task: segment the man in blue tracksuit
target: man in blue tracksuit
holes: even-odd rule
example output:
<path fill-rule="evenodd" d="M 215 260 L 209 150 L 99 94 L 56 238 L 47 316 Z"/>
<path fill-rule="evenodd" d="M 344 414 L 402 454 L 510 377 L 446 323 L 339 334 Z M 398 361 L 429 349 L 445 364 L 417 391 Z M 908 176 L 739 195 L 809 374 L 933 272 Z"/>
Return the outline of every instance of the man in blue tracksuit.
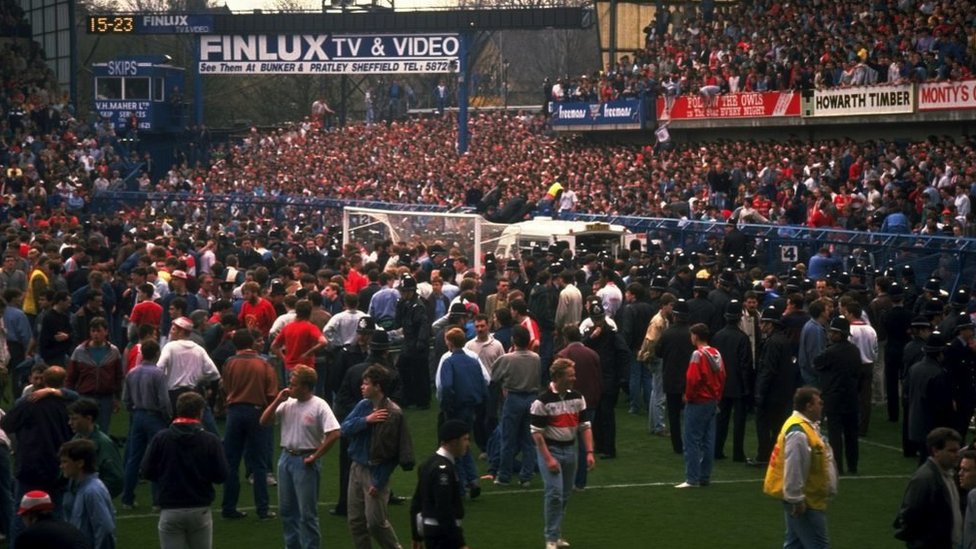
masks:
<path fill-rule="evenodd" d="M 440 359 L 435 378 L 438 399 L 440 403 L 443 420 L 457 419 L 464 422 L 469 428 L 473 427 L 477 407 L 485 402 L 490 378 L 487 371 L 473 352 L 465 350 L 466 336 L 462 328 L 454 327 L 445 332 L 444 337 L 448 350 Z M 477 471 L 470 450 L 459 459 L 459 470 L 463 488 L 469 490 L 472 498 L 478 497 L 480 490 Z"/>

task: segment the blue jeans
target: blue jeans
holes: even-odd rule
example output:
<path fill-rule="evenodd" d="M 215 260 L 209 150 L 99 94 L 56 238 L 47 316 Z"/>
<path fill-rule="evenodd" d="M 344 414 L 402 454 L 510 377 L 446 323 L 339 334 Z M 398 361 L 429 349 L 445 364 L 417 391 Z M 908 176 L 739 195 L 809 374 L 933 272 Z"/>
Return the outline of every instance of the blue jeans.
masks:
<path fill-rule="evenodd" d="M 575 487 L 582 489 L 586 487 L 588 476 L 588 468 L 585 466 L 586 462 L 586 450 L 585 443 L 580 436 L 577 442 L 578 453 L 577 451 L 577 463 L 584 465 L 577 467 L 575 477 Z M 581 423 L 587 421 L 592 423 L 594 416 L 594 410 L 588 408 L 581 413 L 579 419 Z"/>
<path fill-rule="evenodd" d="M 228 406 L 224 440 L 225 453 L 229 468 L 229 473 L 224 485 L 222 508 L 224 514 L 236 511 L 240 492 L 240 479 L 239 468 L 242 456 L 246 467 L 254 476 L 253 493 L 257 516 L 264 516 L 268 514 L 269 499 L 266 478 L 270 465 L 265 456 L 265 439 L 272 437 L 271 429 L 260 426 L 259 421 L 262 411 L 260 407 L 247 404 L 233 404 Z"/>
<path fill-rule="evenodd" d="M 219 438 L 220 436 L 219 429 L 211 407 L 208 404 L 204 409 L 202 424 L 205 430 L 213 434 Z"/>
<path fill-rule="evenodd" d="M 512 474 L 514 457 L 517 451 L 521 450 L 522 461 L 519 476 L 520 481 L 527 481 L 531 479 L 533 472 L 533 461 L 531 457 L 534 452 L 534 445 L 531 437 L 529 423 L 529 413 L 532 402 L 537 398 L 533 392 L 509 392 L 505 399 L 502 410 L 501 429 L 502 440 L 500 462 L 496 479 L 502 482 L 510 482 Z"/>
<path fill-rule="evenodd" d="M 166 421 L 160 414 L 143 410 L 134 410 L 131 415 L 131 421 L 125 455 L 124 485 L 121 500 L 122 504 L 133 505 L 135 497 L 134 492 L 138 483 L 140 465 L 150 442 L 157 433 L 167 427 Z M 156 502 L 156 486 L 154 482 L 152 487 L 154 505 Z"/>
<path fill-rule="evenodd" d="M 318 504 L 320 477 L 320 462 L 316 461 L 313 465 L 305 465 L 303 456 L 295 456 L 283 451 L 280 456 L 278 464 L 278 487 L 279 509 L 284 533 L 285 549 L 320 549 L 320 535 L 318 511 Z M 255 485 L 260 484 L 260 479 L 256 479 Z"/>
<path fill-rule="evenodd" d="M 683 441 L 685 465 L 685 480 L 690 484 L 698 485 L 707 484 L 710 480 L 714 459 L 715 432 L 716 426 L 717 400 L 703 403 L 687 403 L 684 409 L 684 426 Z"/>
<path fill-rule="evenodd" d="M 649 408 L 649 422 L 648 426 L 649 432 L 654 434 L 663 433 L 666 429 L 665 424 L 666 412 L 665 408 L 666 396 L 663 387 L 663 361 L 659 358 L 654 358 L 649 365 L 649 370 L 651 378 L 651 384 Z"/>
<path fill-rule="evenodd" d="M 541 452 L 537 452 L 539 470 L 544 484 L 544 534 L 546 541 L 555 541 L 561 538 L 561 527 L 567 503 L 572 492 L 576 466 L 576 452 L 574 445 L 562 446 L 548 445 L 551 456 L 559 463 L 559 470 L 555 473 L 550 471 Z"/>
<path fill-rule="evenodd" d="M 808 508 L 804 514 L 798 517 L 791 517 L 792 504 L 783 501 L 786 529 L 785 537 L 783 549 L 827 549 L 829 544 L 825 512 Z"/>
<path fill-rule="evenodd" d="M 637 361 L 635 356 L 631 361 L 629 381 L 629 411 L 632 413 L 639 413 L 649 404 L 652 393 L 652 377 L 649 368 L 645 367 L 644 363 Z"/>
<path fill-rule="evenodd" d="M 96 422 L 100 430 L 108 436 L 113 411 L 115 398 L 114 395 L 103 395 L 87 394 L 82 396 L 96 401 L 99 408 L 98 417 Z"/>

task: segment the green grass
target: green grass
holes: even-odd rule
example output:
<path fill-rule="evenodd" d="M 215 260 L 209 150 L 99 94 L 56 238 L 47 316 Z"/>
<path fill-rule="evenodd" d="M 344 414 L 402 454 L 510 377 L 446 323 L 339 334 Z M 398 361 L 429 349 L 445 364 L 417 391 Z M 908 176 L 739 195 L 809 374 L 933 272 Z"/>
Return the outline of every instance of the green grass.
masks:
<path fill-rule="evenodd" d="M 710 488 L 676 491 L 672 485 L 683 480 L 683 458 L 671 452 L 669 440 L 645 434 L 646 418 L 628 415 L 623 403 L 618 410 L 618 459 L 599 461 L 585 492 L 572 495 L 563 534 L 577 548 L 753 548 L 782 546 L 783 513 L 779 502 L 761 493 L 761 472 L 727 460 L 717 462 Z M 884 421 L 882 409 L 876 407 L 869 437 L 861 442 L 860 477 L 841 477 L 838 496 L 828 510 L 828 524 L 833 548 L 881 548 L 901 546 L 893 538 L 891 525 L 908 478 L 915 468 L 915 460 L 901 457 L 899 425 Z M 543 547 L 541 481 L 536 477 L 531 488 L 485 486 L 480 499 L 466 503 L 465 531 L 470 546 L 477 548 L 535 549 Z M 248 483 L 243 483 L 239 508 L 250 511 L 247 518 L 235 522 L 219 519 L 219 504 L 222 493 L 218 486 L 215 507 L 214 548 L 282 547 L 281 522 L 259 522 L 253 518 L 253 501 Z M 321 546 L 336 549 L 353 547 L 345 521 L 327 514 L 337 496 L 337 445 L 325 459 L 320 500 Z M 157 517 L 145 507 L 118 513 L 119 548 L 158 547 L 156 529 Z M 419 460 L 434 450 L 436 412 L 409 410 L 407 414 Z M 410 536 L 407 506 L 392 506 L 389 513 L 402 544 L 409 548 Z M 417 473 L 397 470 L 392 481 L 396 494 L 411 496 Z M 747 454 L 755 449 L 754 428 L 750 417 L 746 444 Z M 148 486 L 140 485 L 136 500 L 148 503 Z M 124 433 L 123 421 L 116 417 L 113 433 Z M 485 462 L 479 462 L 479 471 L 484 472 Z M 271 488 L 272 506 L 277 497 Z"/>

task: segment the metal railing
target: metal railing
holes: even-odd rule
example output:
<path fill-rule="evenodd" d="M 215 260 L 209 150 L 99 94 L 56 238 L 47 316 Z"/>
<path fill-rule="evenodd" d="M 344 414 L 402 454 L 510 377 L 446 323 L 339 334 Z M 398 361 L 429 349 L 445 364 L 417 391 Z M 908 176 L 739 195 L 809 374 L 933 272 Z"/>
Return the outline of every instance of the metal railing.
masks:
<path fill-rule="evenodd" d="M 785 272 L 797 262 L 805 262 L 823 247 L 827 247 L 850 268 L 854 262 L 882 271 L 890 267 L 912 266 L 919 285 L 932 275 L 941 277 L 944 289 L 954 289 L 959 286 L 976 287 L 976 238 L 929 235 L 866 232 L 781 225 L 743 224 L 738 227 L 750 240 L 753 259 L 762 270 L 775 273 Z M 89 206 L 91 212 L 103 215 L 112 214 L 121 210 L 151 208 L 156 215 L 179 216 L 208 224 L 217 219 L 271 219 L 277 223 L 329 227 L 341 227 L 343 207 L 351 206 L 392 211 L 445 212 L 447 208 L 440 206 L 322 198 L 298 196 L 257 196 L 253 194 L 222 194 L 194 195 L 187 193 L 104 192 L 95 194 Z M 634 232 L 646 234 L 646 241 L 661 250 L 703 251 L 711 247 L 719 249 L 726 230 L 726 223 L 676 219 L 570 213 L 562 214 L 562 218 L 586 221 L 599 221 L 622 225 Z"/>

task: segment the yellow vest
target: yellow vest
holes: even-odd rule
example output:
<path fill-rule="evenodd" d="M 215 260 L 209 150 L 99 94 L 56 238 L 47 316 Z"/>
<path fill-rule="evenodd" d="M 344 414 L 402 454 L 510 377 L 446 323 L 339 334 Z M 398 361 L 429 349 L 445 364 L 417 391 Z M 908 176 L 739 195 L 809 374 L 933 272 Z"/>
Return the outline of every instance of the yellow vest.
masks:
<path fill-rule="evenodd" d="M 805 504 L 811 509 L 826 510 L 830 489 L 829 469 L 831 458 L 823 439 L 814 428 L 800 417 L 794 414 L 784 423 L 771 456 L 765 477 L 763 490 L 766 494 L 779 499 L 783 499 L 783 494 L 785 459 L 784 451 L 786 434 L 795 426 L 802 428 L 807 437 L 811 452 L 811 465 L 804 487 Z"/>
<path fill-rule="evenodd" d="M 33 289 L 35 279 L 39 278 L 43 279 L 44 287 L 48 286 L 49 280 L 46 274 L 40 269 L 36 268 L 31 274 L 28 282 L 23 304 L 23 312 L 26 314 L 36 315 L 39 311 Z"/>

